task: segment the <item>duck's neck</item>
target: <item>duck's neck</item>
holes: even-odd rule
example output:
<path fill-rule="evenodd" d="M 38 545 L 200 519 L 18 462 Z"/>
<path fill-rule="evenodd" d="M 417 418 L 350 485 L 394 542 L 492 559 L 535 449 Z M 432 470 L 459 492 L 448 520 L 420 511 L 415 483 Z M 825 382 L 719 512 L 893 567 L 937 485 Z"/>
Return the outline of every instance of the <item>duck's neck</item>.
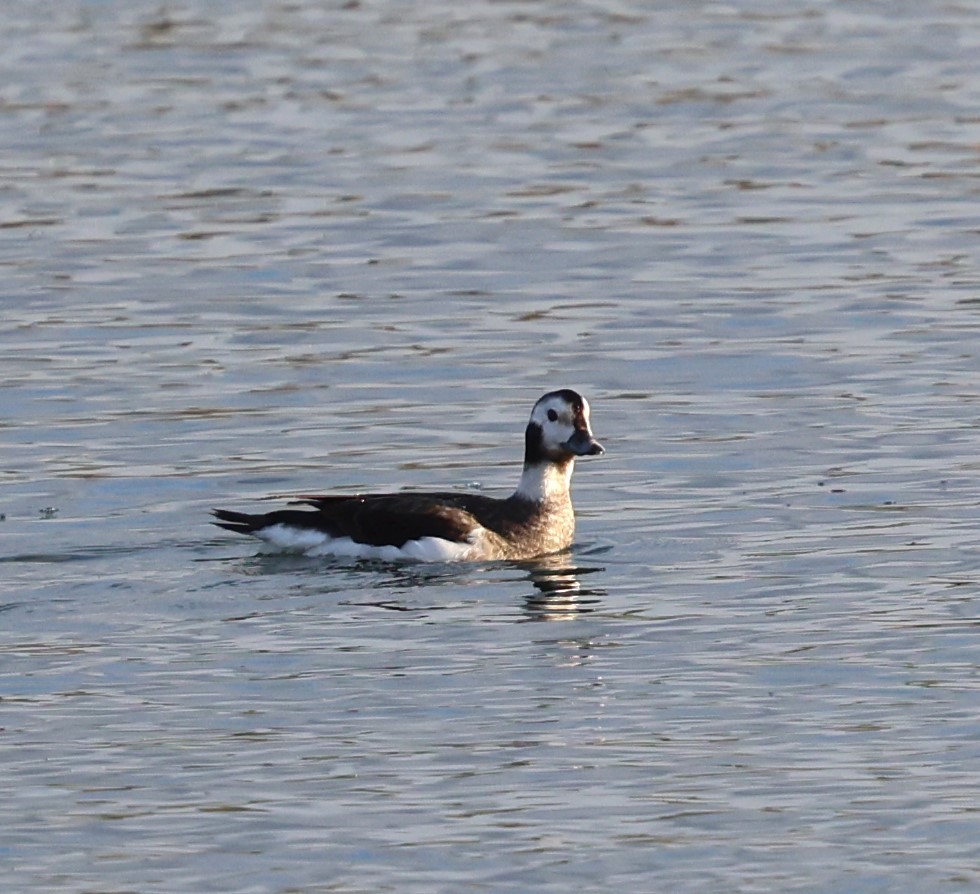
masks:
<path fill-rule="evenodd" d="M 565 462 L 560 464 L 548 461 L 532 462 L 525 462 L 521 478 L 514 496 L 535 502 L 560 502 L 569 500 L 570 483 L 574 465 L 574 460 L 570 458 Z"/>

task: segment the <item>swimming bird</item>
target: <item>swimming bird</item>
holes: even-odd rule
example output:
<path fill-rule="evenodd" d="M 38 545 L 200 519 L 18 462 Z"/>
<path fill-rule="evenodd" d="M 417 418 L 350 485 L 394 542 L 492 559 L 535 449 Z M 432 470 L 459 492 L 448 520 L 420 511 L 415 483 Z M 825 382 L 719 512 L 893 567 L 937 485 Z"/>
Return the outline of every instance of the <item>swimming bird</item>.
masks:
<path fill-rule="evenodd" d="M 216 525 L 234 532 L 252 535 L 283 551 L 395 561 L 521 560 L 561 551 L 571 546 L 576 525 L 570 494 L 570 482 L 576 457 L 599 455 L 605 450 L 594 438 L 590 425 L 590 406 L 585 398 L 569 388 L 545 393 L 534 405 L 526 428 L 523 471 L 515 492 L 506 499 L 462 492 L 407 492 L 348 495 L 312 495 L 299 497 L 288 505 L 307 507 L 281 509 L 259 515 L 219 509 L 213 510 Z"/>

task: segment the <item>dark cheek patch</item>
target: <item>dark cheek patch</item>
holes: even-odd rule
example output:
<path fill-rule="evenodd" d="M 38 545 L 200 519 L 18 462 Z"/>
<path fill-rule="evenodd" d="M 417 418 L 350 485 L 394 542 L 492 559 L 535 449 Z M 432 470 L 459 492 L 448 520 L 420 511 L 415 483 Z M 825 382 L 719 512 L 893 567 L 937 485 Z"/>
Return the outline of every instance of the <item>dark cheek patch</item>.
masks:
<path fill-rule="evenodd" d="M 543 444 L 543 432 L 541 426 L 536 423 L 532 422 L 528 424 L 525 435 L 525 462 L 536 463 L 546 460 Z"/>

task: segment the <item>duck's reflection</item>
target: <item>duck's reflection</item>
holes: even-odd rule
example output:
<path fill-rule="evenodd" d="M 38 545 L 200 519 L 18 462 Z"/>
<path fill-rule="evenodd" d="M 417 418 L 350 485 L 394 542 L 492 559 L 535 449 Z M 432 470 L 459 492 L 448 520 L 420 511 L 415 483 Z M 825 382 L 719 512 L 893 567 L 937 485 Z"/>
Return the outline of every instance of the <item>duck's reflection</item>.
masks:
<path fill-rule="evenodd" d="M 525 597 L 525 610 L 528 620 L 543 621 L 569 620 L 583 614 L 595 611 L 605 593 L 602 589 L 583 586 L 581 578 L 605 569 L 595 566 L 586 566 L 576 563 L 573 555 L 566 553 L 541 558 L 533 562 L 523 563 L 528 572 L 528 578 L 533 584 L 537 591 Z"/>
<path fill-rule="evenodd" d="M 240 566 L 241 573 L 252 576 L 298 573 L 316 578 L 316 592 L 337 592 L 347 594 L 345 604 L 371 606 L 401 612 L 432 611 L 449 607 L 438 599 L 426 598 L 423 602 L 415 601 L 419 593 L 432 594 L 434 588 L 446 586 L 485 585 L 499 579 L 502 572 L 509 581 L 529 581 L 535 590 L 523 598 L 523 620 L 546 621 L 569 620 L 596 610 L 608 593 L 602 588 L 584 586 L 581 580 L 606 568 L 582 563 L 583 556 L 566 552 L 529 561 L 468 566 L 455 564 L 391 563 L 362 559 L 352 564 L 346 560 L 273 553 L 261 553 L 243 560 Z M 377 599 L 377 574 L 381 576 L 387 595 Z M 282 593 L 277 590 L 263 598 L 280 598 Z M 332 572 L 325 581 L 323 575 L 324 569 Z M 521 577 L 515 579 L 513 572 L 519 569 Z M 412 598 L 399 598 L 400 591 Z M 302 584 L 296 583 L 299 592 L 305 589 Z"/>

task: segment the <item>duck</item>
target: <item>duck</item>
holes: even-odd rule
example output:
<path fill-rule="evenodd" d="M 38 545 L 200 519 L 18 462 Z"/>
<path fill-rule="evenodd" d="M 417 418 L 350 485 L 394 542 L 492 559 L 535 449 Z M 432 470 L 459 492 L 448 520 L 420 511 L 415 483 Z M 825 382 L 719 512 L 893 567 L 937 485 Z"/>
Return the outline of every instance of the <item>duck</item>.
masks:
<path fill-rule="evenodd" d="M 507 498 L 461 491 L 368 493 L 349 495 L 301 495 L 290 501 L 285 508 L 259 514 L 213 509 L 214 524 L 229 531 L 259 538 L 275 551 L 385 561 L 447 562 L 464 561 L 525 560 L 568 550 L 573 541 L 576 523 L 569 489 L 576 458 L 603 454 L 605 450 L 592 434 L 589 404 L 584 396 L 568 387 L 546 393 L 534 403 L 525 431 L 523 468 L 516 490 Z"/>

